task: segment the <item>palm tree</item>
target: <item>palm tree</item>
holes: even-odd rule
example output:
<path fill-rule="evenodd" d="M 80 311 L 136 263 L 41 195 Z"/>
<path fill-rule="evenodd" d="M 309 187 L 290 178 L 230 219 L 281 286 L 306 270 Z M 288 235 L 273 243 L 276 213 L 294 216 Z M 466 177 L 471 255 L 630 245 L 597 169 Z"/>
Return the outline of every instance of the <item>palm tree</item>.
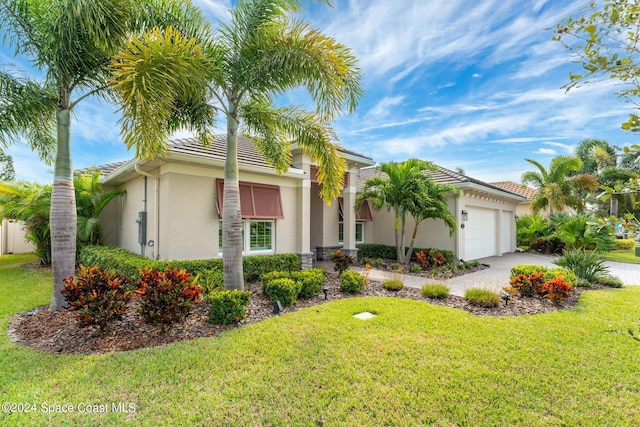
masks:
<path fill-rule="evenodd" d="M 414 219 L 415 223 L 410 245 L 405 255 L 405 263 L 410 261 L 418 231 L 419 226 L 425 219 L 439 219 L 445 222 L 450 230 L 450 236 L 454 234 L 457 228 L 457 223 L 455 217 L 449 210 L 447 195 L 453 195 L 458 198 L 460 194 L 459 189 L 453 185 L 436 183 L 433 179 L 429 179 L 419 199 L 410 207 L 409 212 Z"/>
<path fill-rule="evenodd" d="M 444 218 L 448 225 L 451 219 L 444 213 L 449 211 L 442 203 L 446 204 L 445 187 L 438 187 L 429 176 L 429 172 L 435 170 L 435 166 L 429 162 L 417 159 L 410 159 L 403 162 L 394 162 L 382 163 L 378 168 L 378 176 L 368 179 L 356 200 L 356 208 L 360 207 L 365 201 L 371 199 L 373 208 L 379 210 L 385 207 L 394 213 L 394 220 L 396 255 L 398 262 L 405 263 L 410 260 L 411 252 L 404 253 L 405 243 L 405 230 L 407 217 L 415 215 L 416 223 L 412 240 L 413 244 L 419 223 L 425 219 L 435 217 Z"/>
<path fill-rule="evenodd" d="M 101 173 L 96 171 L 93 171 L 74 175 L 74 186 L 76 194 L 77 208 L 77 228 L 78 243 L 81 245 L 98 245 L 102 244 L 103 240 L 100 215 L 109 202 L 116 197 L 126 194 L 123 190 L 104 191 L 101 181 Z"/>
<path fill-rule="evenodd" d="M 45 265 L 51 264 L 51 244 L 49 214 L 51 202 L 51 185 L 32 184 L 20 181 L 16 182 L 0 182 L 0 218 L 6 218 L 19 221 L 23 223 L 26 231 L 25 238 L 34 244 L 36 253 L 40 260 L 40 264 Z"/>
<path fill-rule="evenodd" d="M 224 281 L 226 289 L 243 289 L 242 260 L 242 220 L 240 206 L 237 148 L 238 132 L 245 133 L 279 174 L 288 170 L 291 158 L 291 140 L 318 164 L 323 198 L 330 202 L 340 194 L 346 164 L 335 143 L 336 135 L 328 123 L 344 108 L 353 111 L 362 95 L 360 71 L 350 50 L 307 24 L 290 16 L 301 8 L 300 0 L 239 0 L 232 11 L 230 24 L 221 24 L 218 33 L 199 37 L 186 31 L 155 30 L 131 41 L 125 51 L 116 57 L 113 65 L 116 69 L 115 84 L 123 103 L 125 140 L 129 146 L 137 142 L 150 152 L 163 152 L 168 137 L 184 120 L 199 132 L 204 145 L 209 142 L 209 130 L 216 114 L 223 114 L 227 127 L 223 222 Z M 316 106 L 315 113 L 297 106 L 285 107 L 277 106 L 276 101 L 283 93 L 301 86 L 306 88 Z"/>
<path fill-rule="evenodd" d="M 584 189 L 594 190 L 598 188 L 597 179 L 590 174 L 582 174 L 570 176 L 580 170 L 583 162 L 578 158 L 573 156 L 558 156 L 553 158 L 548 169 L 535 160 L 524 159 L 537 167 L 539 171 L 528 171 L 523 174 L 521 180 L 524 185 L 531 185 L 538 190 L 532 200 L 531 206 L 534 213 L 538 213 L 542 209 L 549 208 L 550 212 L 564 210 L 566 206 L 573 208 L 580 212 L 584 209 L 584 203 L 577 190 Z"/>
<path fill-rule="evenodd" d="M 126 41 L 132 31 L 137 31 L 149 25 L 170 25 L 195 21 L 197 26 L 199 15 L 188 1 L 144 0 L 0 0 L 0 29 L 17 53 L 31 61 L 35 68 L 46 76 L 43 81 L 15 76 L 4 71 L 0 72 L 0 135 L 0 146 L 5 146 L 22 136 L 45 159 L 55 150 L 54 175 L 51 204 L 51 229 L 52 263 L 54 288 L 51 308 L 55 310 L 64 306 L 64 299 L 60 292 L 64 287 L 63 279 L 74 274 L 76 249 L 76 213 L 70 147 L 71 115 L 78 103 L 90 96 L 110 97 L 107 91 L 113 70 L 109 67 L 110 59 Z"/>

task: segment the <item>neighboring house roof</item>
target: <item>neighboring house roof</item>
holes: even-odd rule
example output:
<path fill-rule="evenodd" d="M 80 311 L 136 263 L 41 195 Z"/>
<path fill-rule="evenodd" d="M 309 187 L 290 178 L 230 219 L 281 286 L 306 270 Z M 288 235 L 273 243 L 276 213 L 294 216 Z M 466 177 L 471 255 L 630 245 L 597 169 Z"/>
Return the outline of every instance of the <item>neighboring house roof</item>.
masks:
<path fill-rule="evenodd" d="M 127 161 L 121 161 L 117 162 L 101 165 L 95 166 L 79 170 L 80 173 L 89 173 L 94 171 L 99 172 L 104 176 L 108 175 L 123 165 L 127 163 Z"/>
<path fill-rule="evenodd" d="M 500 182 L 492 182 L 491 184 L 498 187 L 503 188 L 509 191 L 520 195 L 526 198 L 530 201 L 537 192 L 537 190 L 527 186 L 510 181 L 502 181 Z"/>
<path fill-rule="evenodd" d="M 484 191 L 512 199 L 517 199 L 521 201 L 525 201 L 523 196 L 513 191 L 488 183 L 470 177 L 453 171 L 437 165 L 437 170 L 430 173 L 437 183 L 444 184 L 451 184 L 463 189 L 476 190 Z M 357 180 L 357 188 L 359 192 L 362 189 L 366 180 L 375 176 L 379 173 L 376 166 L 359 169 L 361 170 Z"/>

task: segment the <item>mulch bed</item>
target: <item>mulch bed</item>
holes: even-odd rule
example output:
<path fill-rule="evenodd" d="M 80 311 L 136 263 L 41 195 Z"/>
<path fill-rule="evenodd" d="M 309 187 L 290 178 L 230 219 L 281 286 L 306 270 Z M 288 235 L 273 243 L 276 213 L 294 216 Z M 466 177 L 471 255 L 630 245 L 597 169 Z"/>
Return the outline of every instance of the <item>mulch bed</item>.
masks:
<path fill-rule="evenodd" d="M 46 307 L 40 307 L 32 311 L 14 316 L 7 331 L 13 341 L 29 347 L 52 353 L 78 353 L 85 354 L 124 351 L 165 345 L 177 341 L 217 335 L 226 330 L 263 320 L 273 316 L 273 303 L 262 294 L 261 283 L 255 282 L 247 285 L 246 289 L 253 293 L 248 309 L 247 319 L 235 325 L 214 325 L 208 322 L 209 302 L 205 301 L 194 305 L 194 312 L 184 322 L 173 325 L 169 330 L 163 333 L 157 327 L 143 323 L 137 311 L 137 301 L 131 301 L 127 312 L 121 320 L 114 322 L 105 334 L 100 334 L 96 326 L 77 328 L 77 312 L 66 310 L 52 312 Z M 398 291 L 389 291 L 383 288 L 381 282 L 371 281 L 363 292 L 353 295 L 339 292 L 339 277 L 334 273 L 328 273 L 325 285 L 329 290 L 327 302 L 322 292 L 316 297 L 306 300 L 299 300 L 295 306 L 285 309 L 289 312 L 343 298 L 371 296 L 404 298 L 424 301 L 428 303 L 466 310 L 478 316 L 508 316 L 529 315 L 554 311 L 563 308 L 573 307 L 577 302 L 580 290 L 578 290 L 559 307 L 544 298 L 527 298 L 515 297 L 510 304 L 491 309 L 472 306 L 464 298 L 453 296 L 440 300 L 430 300 L 423 297 L 418 289 L 404 288 Z"/>

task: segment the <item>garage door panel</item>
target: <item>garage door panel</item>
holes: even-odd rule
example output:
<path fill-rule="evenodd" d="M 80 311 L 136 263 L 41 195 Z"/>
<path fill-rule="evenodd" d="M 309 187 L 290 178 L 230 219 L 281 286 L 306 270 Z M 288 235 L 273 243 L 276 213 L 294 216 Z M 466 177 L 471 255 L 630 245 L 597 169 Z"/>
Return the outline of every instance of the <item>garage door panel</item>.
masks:
<path fill-rule="evenodd" d="M 465 209 L 468 211 L 468 219 L 465 223 L 465 252 L 466 260 L 472 260 L 492 256 L 496 254 L 496 231 L 497 227 L 496 214 L 496 210 L 469 206 Z"/>

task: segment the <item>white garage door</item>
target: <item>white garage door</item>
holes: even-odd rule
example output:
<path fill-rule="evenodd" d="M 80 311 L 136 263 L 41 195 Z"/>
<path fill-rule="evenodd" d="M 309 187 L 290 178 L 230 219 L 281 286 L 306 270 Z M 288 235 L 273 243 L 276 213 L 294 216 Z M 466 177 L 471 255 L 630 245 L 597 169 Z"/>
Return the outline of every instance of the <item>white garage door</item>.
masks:
<path fill-rule="evenodd" d="M 472 207 L 467 206 L 466 209 L 468 213 L 468 219 L 465 223 L 465 260 L 472 260 L 486 257 L 496 255 L 496 211 L 491 209 Z"/>
<path fill-rule="evenodd" d="M 511 247 L 512 225 L 513 212 L 503 211 L 501 219 L 501 253 L 506 253 L 514 251 Z"/>

